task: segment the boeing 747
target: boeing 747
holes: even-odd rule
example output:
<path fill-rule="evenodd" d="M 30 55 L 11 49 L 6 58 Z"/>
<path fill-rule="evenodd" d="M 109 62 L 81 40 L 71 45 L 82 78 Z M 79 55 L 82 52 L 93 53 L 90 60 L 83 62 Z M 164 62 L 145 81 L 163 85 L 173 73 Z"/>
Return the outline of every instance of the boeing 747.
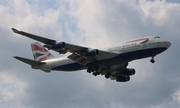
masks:
<path fill-rule="evenodd" d="M 56 40 L 50 39 L 32 34 L 12 28 L 13 32 L 40 42 L 44 44 L 42 47 L 38 42 L 32 43 L 31 44 L 34 60 L 29 59 L 21 57 L 15 56 L 13 57 L 21 61 L 30 65 L 34 69 L 39 69 L 46 72 L 51 72 L 52 70 L 59 71 L 76 71 L 84 69 L 86 69 L 88 73 L 92 73 L 94 76 L 101 75 L 105 75 L 106 78 L 110 78 L 111 80 L 115 80 L 118 82 L 126 82 L 130 80 L 130 76 L 134 75 L 135 73 L 135 69 L 133 68 L 127 68 L 129 62 L 133 61 L 134 60 L 141 59 L 149 57 L 151 57 L 150 62 L 153 63 L 155 62 L 154 57 L 167 49 L 171 46 L 170 42 L 162 39 L 158 36 L 143 37 L 143 38 L 136 39 L 125 42 L 119 44 L 113 45 L 107 48 L 98 49 L 94 49 L 82 46 L 75 45 L 61 41 L 62 42 L 57 42 Z M 59 57 L 57 58 L 52 55 L 48 50 L 52 50 L 62 54 L 69 52 L 71 54 L 67 57 Z"/>

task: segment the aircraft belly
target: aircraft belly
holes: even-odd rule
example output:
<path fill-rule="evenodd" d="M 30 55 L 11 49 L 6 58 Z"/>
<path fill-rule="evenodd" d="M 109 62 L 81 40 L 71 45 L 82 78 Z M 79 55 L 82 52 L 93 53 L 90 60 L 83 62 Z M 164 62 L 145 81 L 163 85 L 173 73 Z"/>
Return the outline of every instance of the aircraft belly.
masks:
<path fill-rule="evenodd" d="M 162 52 L 168 48 L 152 48 L 150 49 L 146 49 L 135 51 L 123 53 L 119 54 L 119 56 L 113 58 L 102 60 L 95 61 L 93 64 L 97 65 L 101 67 L 102 65 L 102 67 L 107 66 L 111 66 L 115 65 L 129 62 L 133 60 L 149 57 L 153 56 L 151 55 L 156 55 Z M 71 63 L 59 66 L 52 68 L 52 70 L 68 71 L 73 71 L 80 70 L 88 68 L 87 67 L 80 64 L 76 62 L 72 63 Z"/>
<path fill-rule="evenodd" d="M 118 64 L 125 63 L 129 62 L 133 60 L 140 59 L 148 57 L 151 57 L 152 55 L 156 55 L 166 50 L 168 48 L 153 48 L 149 49 L 146 49 L 135 51 L 122 53 L 118 55 L 120 56 L 115 57 L 110 59 L 102 60 L 95 62 L 96 65 L 101 65 L 112 66 Z"/>
<path fill-rule="evenodd" d="M 52 68 L 52 70 L 65 71 L 75 71 L 85 69 L 85 67 L 84 66 L 79 64 L 80 63 L 70 63 L 72 64 L 68 64 L 59 66 Z"/>

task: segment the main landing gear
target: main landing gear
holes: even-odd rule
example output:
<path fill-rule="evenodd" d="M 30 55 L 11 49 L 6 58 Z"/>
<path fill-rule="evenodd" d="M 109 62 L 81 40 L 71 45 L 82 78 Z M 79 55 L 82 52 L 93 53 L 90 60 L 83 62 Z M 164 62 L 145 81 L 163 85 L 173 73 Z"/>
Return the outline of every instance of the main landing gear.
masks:
<path fill-rule="evenodd" d="M 110 71 L 109 73 L 108 71 L 105 75 L 105 79 L 106 77 L 108 79 L 111 75 Z"/>
<path fill-rule="evenodd" d="M 100 75 L 101 74 L 97 71 L 98 69 L 98 67 L 96 66 L 90 65 L 87 70 L 88 73 L 94 72 L 93 73 L 94 76 Z"/>
<path fill-rule="evenodd" d="M 91 73 L 95 76 L 100 75 L 102 73 L 98 72 L 99 68 L 98 66 L 91 64 L 90 64 L 87 69 L 87 72 L 90 73 Z M 108 78 L 106 79 L 110 78 L 111 74 L 111 72 L 107 72 L 105 75 L 105 78 Z"/>

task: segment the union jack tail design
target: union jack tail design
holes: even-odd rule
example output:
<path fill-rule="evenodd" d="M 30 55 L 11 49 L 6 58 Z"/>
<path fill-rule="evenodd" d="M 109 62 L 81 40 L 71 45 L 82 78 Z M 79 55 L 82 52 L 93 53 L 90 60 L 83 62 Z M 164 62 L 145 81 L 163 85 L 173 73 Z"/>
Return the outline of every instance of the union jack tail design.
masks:
<path fill-rule="evenodd" d="M 42 61 L 53 58 L 55 57 L 50 53 L 42 46 L 37 42 L 33 43 L 31 43 L 32 53 L 33 51 L 34 60 L 38 61 Z"/>

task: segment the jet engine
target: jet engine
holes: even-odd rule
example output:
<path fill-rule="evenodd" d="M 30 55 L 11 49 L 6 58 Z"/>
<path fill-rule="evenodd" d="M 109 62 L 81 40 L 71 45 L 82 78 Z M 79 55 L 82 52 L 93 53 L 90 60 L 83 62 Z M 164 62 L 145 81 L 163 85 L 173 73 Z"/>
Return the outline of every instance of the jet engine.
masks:
<path fill-rule="evenodd" d="M 131 68 L 125 68 L 127 69 L 123 70 L 121 74 L 125 76 L 128 76 L 136 74 L 135 73 L 135 69 Z"/>
<path fill-rule="evenodd" d="M 128 76 L 118 76 L 120 77 L 116 77 L 116 81 L 119 82 L 126 82 L 130 80 L 130 77 Z"/>
<path fill-rule="evenodd" d="M 66 42 L 59 42 L 55 44 L 50 48 L 53 49 L 61 49 L 61 50 L 65 49 L 66 44 L 64 43 Z"/>
<path fill-rule="evenodd" d="M 99 50 L 97 49 L 89 49 L 88 51 L 87 49 L 86 56 L 95 56 L 99 55 Z"/>

